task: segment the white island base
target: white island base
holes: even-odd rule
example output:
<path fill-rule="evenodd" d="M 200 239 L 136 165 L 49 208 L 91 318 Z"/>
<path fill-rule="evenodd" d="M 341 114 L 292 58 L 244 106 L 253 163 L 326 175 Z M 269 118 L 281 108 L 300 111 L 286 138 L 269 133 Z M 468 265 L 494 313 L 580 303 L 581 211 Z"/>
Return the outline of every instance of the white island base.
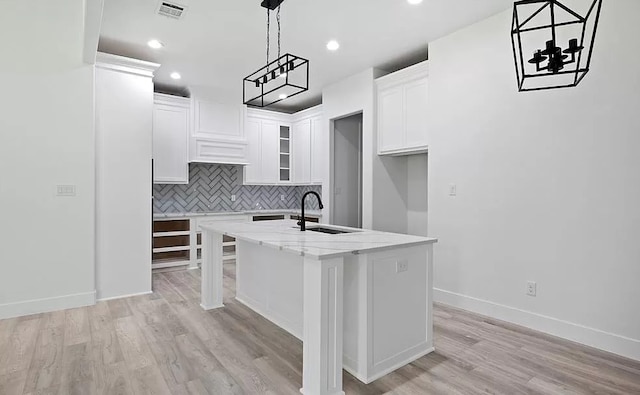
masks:
<path fill-rule="evenodd" d="M 237 238 L 236 299 L 303 341 L 303 393 L 307 395 L 327 395 L 342 394 L 342 366 L 362 382 L 368 383 L 433 351 L 432 296 L 432 247 L 436 240 L 419 237 L 353 229 L 354 233 L 331 235 L 295 230 L 295 221 L 275 221 L 267 223 L 214 223 L 202 225 L 204 254 L 202 269 L 202 308 L 209 309 L 222 307 L 222 235 L 226 234 Z"/>

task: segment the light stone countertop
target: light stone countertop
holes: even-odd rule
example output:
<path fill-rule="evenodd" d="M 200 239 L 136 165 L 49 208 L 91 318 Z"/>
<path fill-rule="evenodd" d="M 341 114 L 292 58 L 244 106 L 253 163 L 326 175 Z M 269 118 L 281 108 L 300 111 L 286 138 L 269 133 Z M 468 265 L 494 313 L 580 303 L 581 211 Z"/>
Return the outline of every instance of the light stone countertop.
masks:
<path fill-rule="evenodd" d="M 288 214 L 301 215 L 300 210 L 292 209 L 267 209 L 263 210 L 232 211 L 226 212 L 210 212 L 206 213 L 200 212 L 170 213 L 153 213 L 153 219 L 178 218 L 205 217 L 210 216 L 214 217 L 217 216 L 240 215 L 260 215 Z M 322 217 L 322 212 L 318 210 L 305 210 L 305 216 L 312 217 Z"/>
<path fill-rule="evenodd" d="M 328 259 L 346 255 L 372 252 L 397 248 L 436 243 L 438 239 L 408 235 L 326 225 L 308 224 L 307 229 L 317 226 L 324 226 L 339 229 L 351 230 L 354 232 L 334 235 L 308 231 L 302 233 L 294 220 L 279 220 L 277 221 L 253 222 L 238 222 L 216 221 L 206 222 L 201 225 L 202 230 L 224 234 L 245 241 L 274 248 L 286 252 L 318 259 Z"/>

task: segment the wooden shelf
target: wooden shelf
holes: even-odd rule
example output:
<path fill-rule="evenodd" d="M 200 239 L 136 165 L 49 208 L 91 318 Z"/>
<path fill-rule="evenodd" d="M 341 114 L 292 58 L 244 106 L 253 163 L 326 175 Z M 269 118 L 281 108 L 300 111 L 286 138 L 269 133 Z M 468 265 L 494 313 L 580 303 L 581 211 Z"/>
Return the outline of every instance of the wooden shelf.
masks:
<path fill-rule="evenodd" d="M 164 262 L 152 263 L 152 269 L 160 269 L 176 267 L 187 266 L 191 263 L 188 259 L 187 261 L 170 261 Z"/>
<path fill-rule="evenodd" d="M 182 236 L 188 236 L 190 235 L 190 231 L 175 231 L 173 232 L 157 232 L 153 233 L 153 237 L 163 237 Z"/>
<path fill-rule="evenodd" d="M 175 252 L 180 251 L 188 251 L 192 248 L 189 246 L 179 246 L 175 247 L 171 247 L 155 248 L 153 249 L 153 253 Z"/>

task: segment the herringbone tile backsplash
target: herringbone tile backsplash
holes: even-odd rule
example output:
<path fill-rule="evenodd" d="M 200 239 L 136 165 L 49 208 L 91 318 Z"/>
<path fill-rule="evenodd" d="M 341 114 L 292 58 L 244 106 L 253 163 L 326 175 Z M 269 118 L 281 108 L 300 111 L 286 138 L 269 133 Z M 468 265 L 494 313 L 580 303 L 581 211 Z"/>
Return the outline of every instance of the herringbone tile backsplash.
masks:
<path fill-rule="evenodd" d="M 154 213 L 213 212 L 243 211 L 258 209 L 299 209 L 301 195 L 307 191 L 314 190 L 321 194 L 321 186 L 248 186 L 242 185 L 242 166 L 213 164 L 195 164 L 190 164 L 189 170 L 190 184 L 184 185 L 154 184 Z M 307 199 L 308 209 L 319 209 L 318 205 L 315 199 Z M 231 195 L 236 195 L 236 202 L 231 202 Z"/>

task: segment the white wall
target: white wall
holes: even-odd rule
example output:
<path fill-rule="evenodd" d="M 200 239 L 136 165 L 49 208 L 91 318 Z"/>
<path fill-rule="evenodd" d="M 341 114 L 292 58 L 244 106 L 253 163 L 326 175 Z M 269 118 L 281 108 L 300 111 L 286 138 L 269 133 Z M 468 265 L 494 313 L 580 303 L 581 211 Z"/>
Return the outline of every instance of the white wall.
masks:
<path fill-rule="evenodd" d="M 335 119 L 362 112 L 363 118 L 363 212 L 362 224 L 363 228 L 405 233 L 407 229 L 407 164 L 406 158 L 385 158 L 377 156 L 377 141 L 375 112 L 374 79 L 382 75 L 381 70 L 369 69 L 323 89 L 323 105 L 325 121 L 328 124 Z M 323 189 L 323 201 L 326 209 L 323 215 L 328 216 L 328 211 L 332 201 L 332 194 L 333 186 L 331 164 L 334 158 L 331 158 L 325 171 L 325 180 L 331 180 L 328 187 Z M 331 135 L 330 146 L 334 143 Z"/>
<path fill-rule="evenodd" d="M 427 215 L 428 209 L 427 205 L 428 199 L 428 176 L 428 158 L 427 154 L 421 154 L 417 155 L 412 155 L 407 158 L 407 233 L 413 235 L 424 236 L 428 235 L 427 227 L 428 221 Z"/>
<path fill-rule="evenodd" d="M 91 304 L 95 301 L 94 270 L 94 157 L 93 66 L 82 65 L 84 2 L 80 0 L 8 0 L 2 2 L 3 11 L 0 15 L 0 46 L 2 53 L 0 76 L 2 91 L 0 98 L 0 205 L 3 209 L 0 233 L 0 318 Z M 56 185 L 76 185 L 76 197 L 56 197 Z"/>
<path fill-rule="evenodd" d="M 433 117 L 429 157 L 429 234 L 441 240 L 436 247 L 435 288 L 439 300 L 635 358 L 640 360 L 640 286 L 640 203 L 640 118 L 637 113 L 640 106 L 640 54 L 636 50 L 640 27 L 636 19 L 640 11 L 640 2 L 633 0 L 605 1 L 590 74 L 578 88 L 517 94 L 509 31 L 512 11 L 505 12 L 430 44 L 430 97 Z M 537 281 L 538 297 L 525 296 L 526 281 Z M 458 197 L 448 197 L 448 184 L 457 183 Z"/>
<path fill-rule="evenodd" d="M 99 300 L 151 292 L 152 178 L 152 126 L 153 94 L 152 71 L 138 70 L 134 68 L 139 63 L 154 70 L 158 65 L 99 54 L 96 70 L 96 136 L 97 140 L 96 261 L 96 284 Z M 131 66 L 126 72 L 120 71 L 122 63 Z M 119 65 L 115 69 L 111 68 L 114 63 Z"/>

